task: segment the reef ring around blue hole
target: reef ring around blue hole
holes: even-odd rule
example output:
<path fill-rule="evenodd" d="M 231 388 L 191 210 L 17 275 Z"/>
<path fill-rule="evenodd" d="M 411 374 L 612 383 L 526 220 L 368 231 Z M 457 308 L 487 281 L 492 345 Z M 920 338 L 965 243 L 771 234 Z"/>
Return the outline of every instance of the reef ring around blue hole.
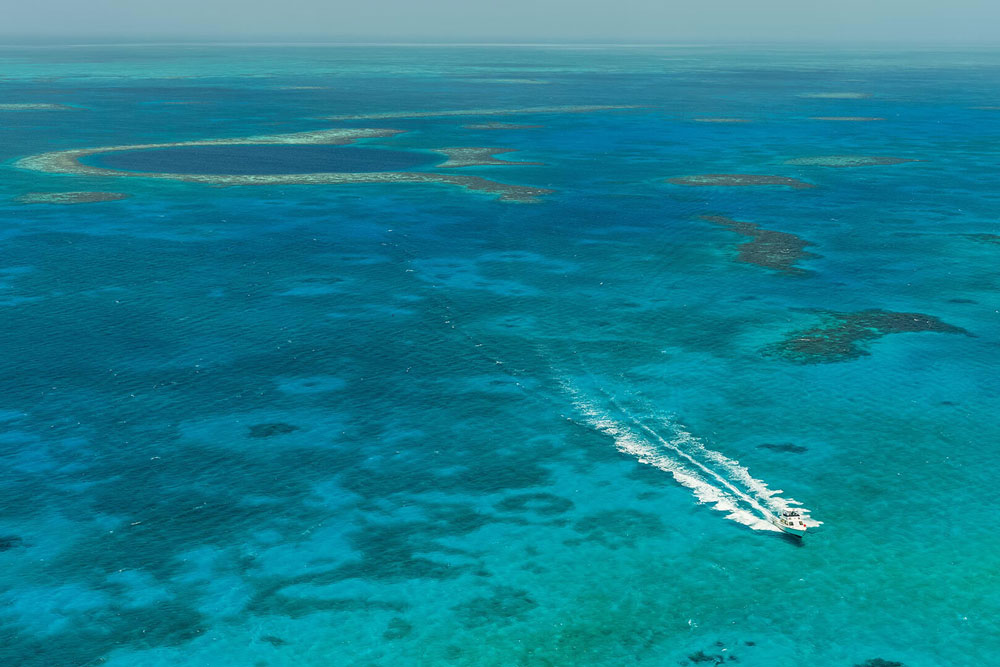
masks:
<path fill-rule="evenodd" d="M 202 145 L 115 151 L 92 154 L 80 160 L 85 164 L 101 168 L 137 173 L 208 174 L 227 175 L 395 172 L 431 167 L 443 161 L 443 156 L 421 151 L 406 151 L 381 148 L 329 145 L 301 145 L 245 144 L 241 145 Z"/>

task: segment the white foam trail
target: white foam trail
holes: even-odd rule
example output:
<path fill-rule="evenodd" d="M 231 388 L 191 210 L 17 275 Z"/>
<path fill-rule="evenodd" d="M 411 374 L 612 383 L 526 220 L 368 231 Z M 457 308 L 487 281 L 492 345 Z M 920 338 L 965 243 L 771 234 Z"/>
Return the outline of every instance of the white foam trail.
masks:
<path fill-rule="evenodd" d="M 635 457 L 639 462 L 653 466 L 671 474 L 676 482 L 691 490 L 699 502 L 711 505 L 714 510 L 726 513 L 726 518 L 756 530 L 775 531 L 779 530 L 766 519 L 740 505 L 748 502 L 753 506 L 753 500 L 731 485 L 718 482 L 718 475 L 695 461 L 664 439 L 654 433 L 656 442 L 652 443 L 638 434 L 629 426 L 613 419 L 590 402 L 568 382 L 562 381 L 560 383 L 573 400 L 574 407 L 582 414 L 589 426 L 612 437 L 618 450 Z M 680 459 L 688 459 L 687 464 L 663 451 L 664 447 L 682 455 Z M 755 509 L 762 514 L 766 511 L 758 505 Z M 716 477 L 716 484 L 709 481 L 708 476 Z M 648 432 L 652 431 L 639 423 L 640 428 Z"/>
<path fill-rule="evenodd" d="M 727 513 L 726 518 L 756 530 L 780 532 L 770 521 L 784 509 L 796 506 L 806 524 L 813 527 L 820 525 L 797 500 L 781 497 L 782 490 L 772 489 L 763 481 L 753 477 L 745 466 L 721 453 L 710 448 L 670 417 L 659 416 L 647 405 L 643 406 L 649 417 L 638 417 L 598 386 L 612 411 L 603 411 L 566 379 L 558 381 L 572 399 L 574 406 L 584 417 L 589 426 L 612 437 L 618 450 L 633 456 L 639 461 L 670 473 L 674 480 L 692 491 L 699 502 L 711 505 L 713 509 Z M 612 412 L 621 418 L 616 420 Z"/>
<path fill-rule="evenodd" d="M 782 489 L 772 489 L 764 482 L 752 476 L 749 469 L 720 452 L 710 449 L 701 441 L 671 419 L 660 418 L 659 421 L 665 425 L 675 437 L 674 442 L 688 455 L 705 460 L 719 467 L 728 479 L 742 486 L 748 501 L 763 513 L 775 515 L 795 505 L 798 512 L 803 515 L 803 520 L 807 526 L 815 527 L 823 524 L 809 517 L 810 511 L 795 499 L 782 497 Z M 640 422 L 641 427 L 663 442 L 663 437 Z M 627 410 L 614 403 L 624 414 L 628 414 Z"/>

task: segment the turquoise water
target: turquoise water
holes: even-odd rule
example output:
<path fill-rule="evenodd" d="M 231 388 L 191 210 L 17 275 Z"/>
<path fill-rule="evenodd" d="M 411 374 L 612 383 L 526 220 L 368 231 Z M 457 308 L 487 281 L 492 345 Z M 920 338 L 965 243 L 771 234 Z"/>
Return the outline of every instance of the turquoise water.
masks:
<path fill-rule="evenodd" d="M 998 651 L 1000 537 L 993 524 L 997 453 L 998 257 L 998 138 L 1000 107 L 1000 51 L 905 52 L 608 48 L 166 47 L 4 48 L 0 102 L 65 104 L 72 109 L 0 111 L 2 236 L 0 430 L 0 662 L 22 665 L 677 665 L 951 667 L 992 664 Z M 218 187 L 192 183 L 44 174 L 14 168 L 16 158 L 52 150 L 311 131 L 329 127 L 381 127 L 408 131 L 364 145 L 413 153 L 456 145 L 513 148 L 517 159 L 545 165 L 467 167 L 452 172 L 555 191 L 528 205 L 434 183 Z M 793 273 L 736 260 L 745 237 L 700 216 L 724 216 L 811 242 Z M 628 110 L 327 121 L 324 116 L 599 104 L 636 105 Z M 956 330 L 899 332 L 848 327 L 849 314 L 871 310 L 928 315 Z M 784 176 L 816 186 L 683 187 L 665 182 L 675 176 L 730 173 Z M 782 356 L 782 343 L 822 326 L 857 345 L 849 355 Z M 818 523 L 801 542 L 767 529 L 762 516 L 790 499 L 800 501 Z M 120 191 L 128 200 L 70 206 L 18 203 L 25 192 Z M 847 168 L 783 164 L 792 158 L 883 155 L 921 161 Z M 479 131 L 462 126 L 503 121 L 543 127 Z M 698 123 L 695 118 L 742 118 L 746 123 Z M 882 121 L 824 121 L 818 117 L 877 117 Z"/>

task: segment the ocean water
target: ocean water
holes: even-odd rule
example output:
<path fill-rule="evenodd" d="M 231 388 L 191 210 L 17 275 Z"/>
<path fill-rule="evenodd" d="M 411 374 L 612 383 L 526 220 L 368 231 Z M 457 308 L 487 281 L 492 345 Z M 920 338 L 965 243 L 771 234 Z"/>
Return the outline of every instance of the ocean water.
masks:
<path fill-rule="evenodd" d="M 91 46 L 3 48 L 0 104 L 54 104 L 65 108 L 0 109 L 0 314 L 0 485 L 0 662 L 11 665 L 742 665 L 746 667 L 959 667 L 1000 662 L 1000 533 L 995 526 L 998 454 L 1000 50 L 934 51 L 550 47 Z M 554 191 L 528 204 L 431 182 L 221 187 L 188 182 L 40 173 L 14 167 L 15 160 L 44 151 L 302 132 L 331 127 L 377 127 L 407 132 L 355 144 L 426 161 L 429 149 L 466 146 L 516 149 L 510 158 L 543 165 L 463 167 L 449 172 Z M 746 222 L 810 242 L 793 272 L 742 260 L 749 239 L 711 216 Z M 666 179 L 702 174 L 755 174 L 794 178 L 813 186 L 684 187 Z M 817 523 L 801 541 L 774 531 L 765 517 L 796 501 Z M 128 199 L 67 206 L 20 201 L 27 192 L 122 192 Z M 840 168 L 784 162 L 819 156 L 893 156 L 913 162 Z M 332 116 L 462 111 L 473 114 L 327 121 Z M 629 105 L 620 110 L 554 111 L 552 107 Z M 534 126 L 476 130 L 489 122 Z M 551 109 L 499 116 L 485 110 Z"/>

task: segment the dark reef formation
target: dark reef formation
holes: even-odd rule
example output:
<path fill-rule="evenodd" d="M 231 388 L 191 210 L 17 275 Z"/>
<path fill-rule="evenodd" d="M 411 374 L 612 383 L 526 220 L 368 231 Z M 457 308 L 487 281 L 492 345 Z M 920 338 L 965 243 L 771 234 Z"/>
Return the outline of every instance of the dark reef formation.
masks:
<path fill-rule="evenodd" d="M 299 430 L 299 427 L 285 423 L 265 423 L 250 426 L 249 437 L 254 438 L 265 438 L 292 433 L 293 432 Z"/>
<path fill-rule="evenodd" d="M 289 643 L 288 641 L 280 637 L 272 635 L 265 635 L 260 638 L 261 642 L 262 641 L 272 645 L 272 646 L 277 647 L 288 645 Z"/>
<path fill-rule="evenodd" d="M 81 192 L 36 192 L 28 193 L 17 198 L 18 202 L 25 204 L 52 204 L 67 205 L 115 201 L 128 198 L 129 194 L 109 192 Z"/>
<path fill-rule="evenodd" d="M 0 536 L 0 552 L 4 552 L 23 545 L 23 540 L 21 537 L 8 535 L 9 536 Z"/>
<path fill-rule="evenodd" d="M 1000 245 L 1000 234 L 982 233 L 975 234 L 968 234 L 965 236 L 971 240 L 980 242 Z"/>
<path fill-rule="evenodd" d="M 743 186 L 783 186 L 798 189 L 813 188 L 815 185 L 794 178 L 770 175 L 744 174 L 705 174 L 668 178 L 667 182 L 675 185 L 690 186 L 724 186 L 728 187 Z"/>
<path fill-rule="evenodd" d="M 618 511 L 605 511 L 585 516 L 574 523 L 573 529 L 584 537 L 564 540 L 566 546 L 577 546 L 585 542 L 594 542 L 613 550 L 625 547 L 634 547 L 637 540 L 660 534 L 664 528 L 662 520 L 656 515 L 629 509 L 625 509 Z"/>
<path fill-rule="evenodd" d="M 800 260 L 818 256 L 803 249 L 812 244 L 793 234 L 764 229 L 753 223 L 738 221 L 722 216 L 700 216 L 703 220 L 723 226 L 751 240 L 739 245 L 737 260 L 770 269 L 784 272 L 800 274 L 806 272 L 795 264 Z"/>
<path fill-rule="evenodd" d="M 972 335 L 965 330 L 945 323 L 933 316 L 917 313 L 894 312 L 879 310 L 868 310 L 855 312 L 818 311 L 823 319 L 822 323 L 812 328 L 793 332 L 783 340 L 765 349 L 766 354 L 777 356 L 793 362 L 807 364 L 846 361 L 869 355 L 866 345 L 888 334 L 930 332 Z"/>
<path fill-rule="evenodd" d="M 392 618 L 389 622 L 387 628 L 383 633 L 383 638 L 387 640 L 396 640 L 406 638 L 412 631 L 414 626 L 402 618 L 397 616 Z"/>
<path fill-rule="evenodd" d="M 503 512 L 533 512 L 540 515 L 558 515 L 570 510 L 574 507 L 574 503 L 568 499 L 549 493 L 523 493 L 503 498 L 496 506 L 497 510 Z"/>
<path fill-rule="evenodd" d="M 905 667 L 903 662 L 886 660 L 881 658 L 875 658 L 864 661 L 866 662 L 857 664 L 853 667 Z"/>
<path fill-rule="evenodd" d="M 688 655 L 686 660 L 679 661 L 679 664 L 685 667 L 692 665 L 721 665 L 727 662 L 740 662 L 739 658 L 733 653 L 732 654 L 724 641 L 717 641 L 709 653 L 702 649 Z M 757 643 L 753 641 L 744 641 L 745 647 L 753 647 Z"/>
<path fill-rule="evenodd" d="M 506 586 L 495 586 L 492 595 L 473 598 L 451 608 L 467 628 L 474 628 L 486 625 L 504 626 L 523 620 L 525 616 L 539 605 L 527 591 Z"/>
<path fill-rule="evenodd" d="M 702 650 L 700 650 L 695 653 L 688 656 L 689 661 L 694 664 L 705 664 L 707 663 L 715 665 L 721 664 L 725 661 L 725 657 L 720 654 L 707 654 Z"/>
<path fill-rule="evenodd" d="M 799 454 L 807 452 L 809 448 L 791 443 L 765 443 L 757 446 L 758 449 L 764 449 L 777 452 L 786 453 L 792 453 Z"/>

